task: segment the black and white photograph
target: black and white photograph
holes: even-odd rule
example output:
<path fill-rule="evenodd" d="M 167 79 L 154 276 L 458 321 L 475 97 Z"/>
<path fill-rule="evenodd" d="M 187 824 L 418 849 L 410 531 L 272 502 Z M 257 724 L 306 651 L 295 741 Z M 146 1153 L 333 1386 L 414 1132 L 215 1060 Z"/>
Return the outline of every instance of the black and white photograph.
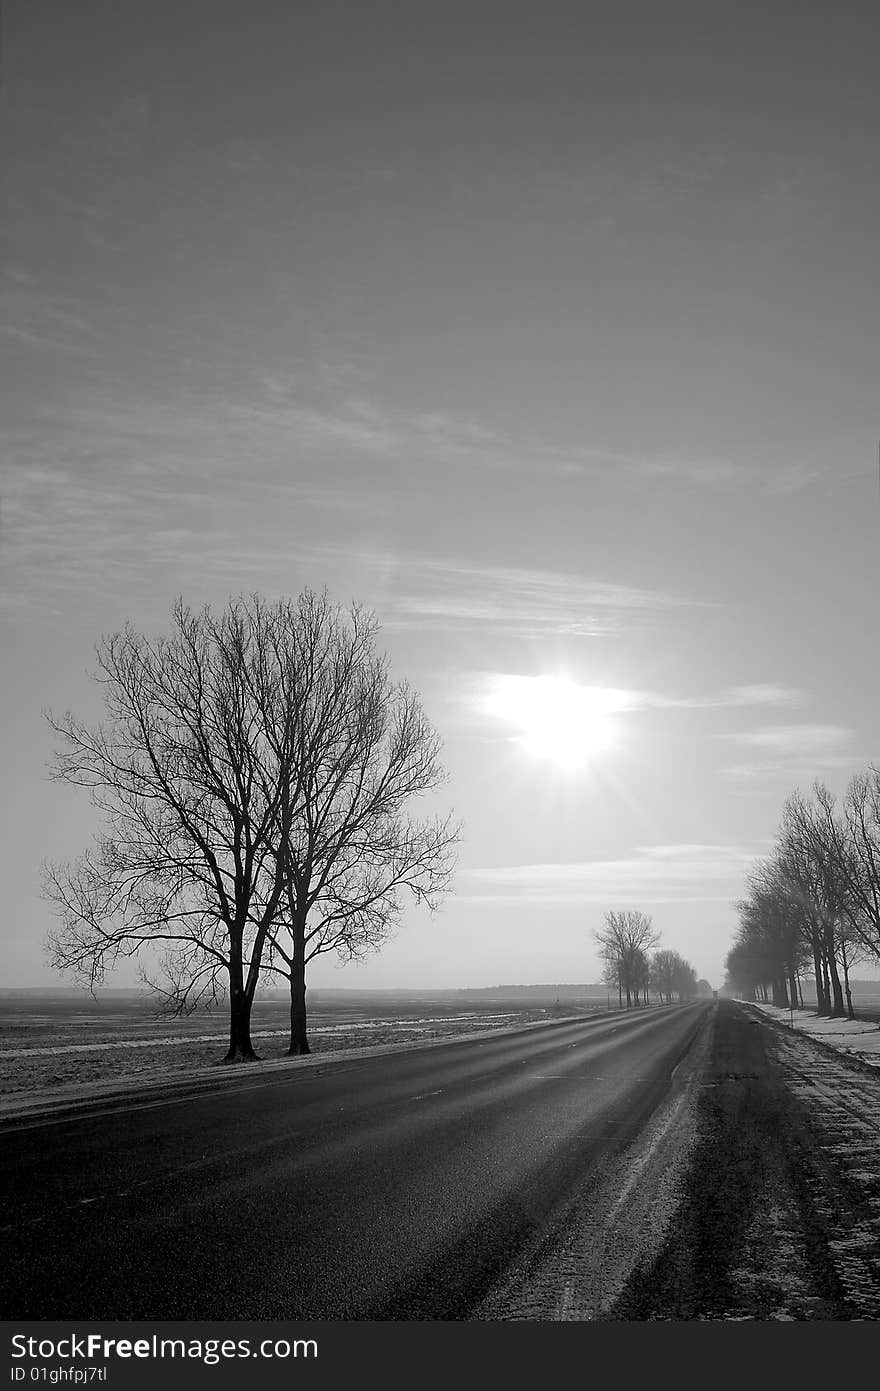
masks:
<path fill-rule="evenodd" d="M 627 0 L 3 0 L 0 21 L 0 586 L 3 807 L 0 1011 L 1 1308 L 10 1381 L 289 1385 L 373 1335 L 387 1372 L 402 1341 L 428 1368 L 459 1335 L 513 1366 L 530 1337 L 584 1359 L 610 1324 L 619 1355 L 662 1326 L 713 1330 L 732 1349 L 759 1326 L 868 1324 L 880 1318 L 880 16 L 877 4 Z"/>

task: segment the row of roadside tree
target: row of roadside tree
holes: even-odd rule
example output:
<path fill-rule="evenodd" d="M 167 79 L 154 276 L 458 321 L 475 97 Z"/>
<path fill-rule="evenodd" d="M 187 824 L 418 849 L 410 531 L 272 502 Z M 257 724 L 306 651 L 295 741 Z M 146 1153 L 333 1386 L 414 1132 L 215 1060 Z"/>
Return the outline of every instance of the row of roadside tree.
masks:
<path fill-rule="evenodd" d="M 814 782 L 809 797 L 795 791 L 786 801 L 771 853 L 757 862 L 749 877 L 746 896 L 737 903 L 740 926 L 726 962 L 728 988 L 748 999 L 762 998 L 784 1008 L 803 1004 L 802 977 L 814 977 L 818 1015 L 854 1017 L 849 973 L 856 962 L 880 963 L 880 768 L 870 766 L 853 777 L 840 800 L 821 782 Z"/>
<path fill-rule="evenodd" d="M 650 1003 L 651 993 L 662 1003 L 671 1003 L 676 998 L 682 1002 L 712 992 L 707 982 L 698 980 L 694 968 L 675 951 L 666 949 L 655 950 L 660 942 L 660 935 L 650 916 L 638 910 L 609 910 L 604 916 L 602 926 L 594 932 L 603 966 L 603 981 L 609 988 L 618 991 L 618 1005 L 630 1007 Z"/>

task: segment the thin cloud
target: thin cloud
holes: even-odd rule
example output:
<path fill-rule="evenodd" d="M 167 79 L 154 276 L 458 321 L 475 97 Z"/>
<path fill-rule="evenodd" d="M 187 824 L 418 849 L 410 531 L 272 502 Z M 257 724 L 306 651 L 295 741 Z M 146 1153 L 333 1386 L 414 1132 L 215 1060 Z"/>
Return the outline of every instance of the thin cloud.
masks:
<path fill-rule="evenodd" d="M 772 497 L 789 497 L 839 474 L 839 459 L 814 457 L 785 462 L 774 458 L 771 446 L 759 457 L 722 458 L 709 456 L 693 457 L 672 453 L 653 454 L 606 449 L 596 446 L 566 450 L 555 448 L 542 450 L 536 445 L 535 454 L 541 454 L 559 475 L 568 476 L 580 474 L 601 476 L 613 470 L 617 477 L 646 484 L 676 484 L 699 491 L 755 492 Z"/>
<path fill-rule="evenodd" d="M 824 475 L 817 462 L 780 464 L 765 460 L 628 451 L 598 443 L 567 448 L 543 439 L 508 433 L 495 425 L 437 410 L 406 410 L 381 400 L 377 395 L 344 395 L 345 377 L 338 363 L 332 373 L 283 376 L 272 370 L 256 377 L 262 400 L 246 407 L 269 426 L 302 432 L 311 442 L 346 446 L 358 452 L 406 459 L 412 464 L 433 459 L 498 469 L 551 472 L 559 476 L 585 475 L 617 477 L 642 482 L 678 482 L 697 489 L 758 488 L 773 494 L 787 495 L 808 486 Z M 329 388 L 332 396 L 320 406 L 307 399 Z M 362 362 L 355 362 L 350 375 L 364 376 Z"/>
<path fill-rule="evenodd" d="M 663 693 L 645 691 L 633 694 L 637 704 L 643 708 L 674 709 L 720 709 L 743 708 L 765 705 L 773 706 L 798 705 L 804 700 L 804 692 L 794 688 L 771 684 L 754 684 L 726 688 L 718 692 L 696 695 L 670 695 Z"/>
<path fill-rule="evenodd" d="M 724 693 L 727 698 L 726 703 L 745 706 L 765 704 L 776 705 L 798 704 L 803 697 L 803 693 L 794 688 L 765 683 L 759 684 L 737 686 L 730 688 Z"/>
<path fill-rule="evenodd" d="M 381 575 L 387 596 L 383 602 L 383 620 L 388 627 L 441 626 L 450 627 L 496 625 L 504 631 L 526 635 L 600 636 L 615 631 L 639 614 L 707 607 L 703 600 L 552 571 L 467 565 L 444 561 L 367 554 L 357 557 L 365 567 Z"/>
<path fill-rule="evenodd" d="M 333 391 L 331 400 L 318 403 L 304 399 L 304 395 L 320 392 L 326 381 L 307 382 L 269 372 L 259 380 L 264 399 L 236 407 L 269 430 L 282 430 L 319 447 L 345 447 L 354 452 L 392 460 L 404 458 L 413 466 L 425 461 L 459 462 L 497 469 L 523 464 L 522 448 L 511 438 L 472 419 L 437 410 L 403 410 L 366 395 L 342 396 Z M 339 365 L 333 370 L 337 383 L 340 379 Z"/>
<path fill-rule="evenodd" d="M 721 770 L 726 778 L 743 785 L 763 779 L 783 777 L 793 782 L 808 782 L 821 771 L 851 767 L 860 761 L 858 756 L 845 748 L 854 735 L 849 727 L 831 724 L 796 724 L 748 730 L 719 736 L 748 750 L 752 756 Z"/>
<path fill-rule="evenodd" d="M 727 734 L 723 737 L 751 747 L 793 757 L 832 752 L 851 738 L 853 731 L 847 727 L 830 724 L 795 724 L 782 726 L 773 726 Z"/>
<path fill-rule="evenodd" d="M 707 843 L 673 843 L 638 847 L 631 856 L 616 859 L 476 868 L 459 872 L 458 880 L 474 890 L 456 897 L 474 905 L 504 903 L 511 906 L 550 904 L 569 906 L 588 903 L 678 902 L 729 901 L 760 852 L 744 846 Z"/>

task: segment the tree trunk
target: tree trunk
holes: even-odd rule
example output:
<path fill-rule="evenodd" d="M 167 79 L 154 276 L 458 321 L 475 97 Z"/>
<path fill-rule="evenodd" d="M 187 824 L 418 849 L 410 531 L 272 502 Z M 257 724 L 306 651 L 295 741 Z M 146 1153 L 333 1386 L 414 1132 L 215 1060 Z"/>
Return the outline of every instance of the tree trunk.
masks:
<path fill-rule="evenodd" d="M 813 948 L 815 979 L 817 998 L 817 1015 L 824 1015 L 829 1013 L 829 1000 L 823 970 L 823 960 L 818 944 L 814 944 Z"/>
<path fill-rule="evenodd" d="M 844 986 L 846 999 L 847 1017 L 852 1021 L 855 1017 L 852 1002 L 851 990 L 849 980 L 849 964 L 847 954 L 845 939 L 841 938 L 841 959 L 844 975 Z"/>
<path fill-rule="evenodd" d="M 797 982 L 794 967 L 789 967 L 789 996 L 790 1008 L 795 1009 L 798 1005 Z"/>
<path fill-rule="evenodd" d="M 230 1045 L 223 1061 L 229 1063 L 258 1060 L 258 1056 L 253 1047 L 250 1034 L 250 1026 L 252 998 L 239 984 L 230 989 Z"/>
<path fill-rule="evenodd" d="M 310 1051 L 307 1035 L 306 993 L 305 972 L 305 922 L 295 924 L 292 931 L 293 947 L 290 980 L 290 1038 L 288 1054 L 292 1056 L 308 1055 Z"/>
<path fill-rule="evenodd" d="M 833 996 L 833 1004 L 832 1017 L 842 1017 L 845 1013 L 842 986 L 837 968 L 837 964 L 832 942 L 829 942 L 826 952 Z"/>

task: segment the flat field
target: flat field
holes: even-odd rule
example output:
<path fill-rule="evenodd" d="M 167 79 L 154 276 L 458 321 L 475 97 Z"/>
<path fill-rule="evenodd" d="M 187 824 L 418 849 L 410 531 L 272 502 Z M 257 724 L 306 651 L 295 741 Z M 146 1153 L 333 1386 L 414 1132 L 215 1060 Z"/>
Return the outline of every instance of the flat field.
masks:
<path fill-rule="evenodd" d="M 51 1090 L 132 1077 L 164 1077 L 221 1064 L 227 1039 L 224 1010 L 204 1011 L 182 1018 L 157 1015 L 155 1000 L 130 993 L 104 994 L 95 999 L 75 992 L 20 991 L 0 994 L 0 1096 Z M 462 998 L 461 992 L 376 993 L 315 991 L 309 998 L 309 1039 L 313 1053 L 380 1045 L 419 1042 L 541 1020 L 562 1014 L 580 1014 L 607 1007 L 604 999 L 548 999 L 538 1002 L 514 997 Z M 289 1007 L 285 998 L 268 996 L 255 1002 L 252 1024 L 252 1038 L 261 1059 L 282 1058 L 287 1052 Z"/>

